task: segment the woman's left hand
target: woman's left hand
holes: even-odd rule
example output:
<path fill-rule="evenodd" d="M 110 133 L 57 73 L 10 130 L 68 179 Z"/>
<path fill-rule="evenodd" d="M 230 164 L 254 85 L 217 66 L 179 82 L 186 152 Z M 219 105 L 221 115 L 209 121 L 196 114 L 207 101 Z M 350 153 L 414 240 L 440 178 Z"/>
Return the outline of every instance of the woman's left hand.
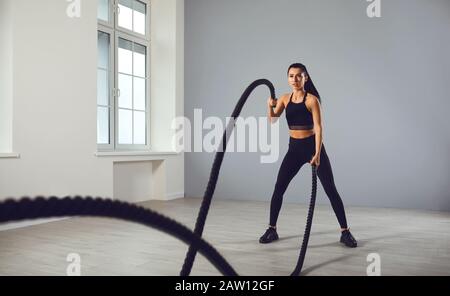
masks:
<path fill-rule="evenodd" d="M 314 155 L 310 162 L 311 165 L 315 165 L 317 168 L 320 164 L 320 155 L 316 154 L 317 155 Z"/>

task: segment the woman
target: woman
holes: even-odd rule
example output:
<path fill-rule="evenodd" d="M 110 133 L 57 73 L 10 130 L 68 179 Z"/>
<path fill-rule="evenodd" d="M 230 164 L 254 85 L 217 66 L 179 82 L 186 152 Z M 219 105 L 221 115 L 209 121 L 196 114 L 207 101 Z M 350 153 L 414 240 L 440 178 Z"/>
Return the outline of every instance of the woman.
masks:
<path fill-rule="evenodd" d="M 350 232 L 347 223 L 344 207 L 335 185 L 331 166 L 322 141 L 322 125 L 320 105 L 320 96 L 311 80 L 306 68 L 303 64 L 297 63 L 291 65 L 288 69 L 288 81 L 292 89 L 292 93 L 283 95 L 280 99 L 276 100 L 269 98 L 268 103 L 268 113 L 271 122 L 282 114 L 285 109 L 290 134 L 289 149 L 282 162 L 277 179 L 271 202 L 269 227 L 260 239 L 260 243 L 269 243 L 278 239 L 276 225 L 284 194 L 290 182 L 304 164 L 308 162 L 317 167 L 317 174 L 331 203 L 341 228 L 341 235 L 340 242 L 352 248 L 357 246 L 357 242 Z"/>

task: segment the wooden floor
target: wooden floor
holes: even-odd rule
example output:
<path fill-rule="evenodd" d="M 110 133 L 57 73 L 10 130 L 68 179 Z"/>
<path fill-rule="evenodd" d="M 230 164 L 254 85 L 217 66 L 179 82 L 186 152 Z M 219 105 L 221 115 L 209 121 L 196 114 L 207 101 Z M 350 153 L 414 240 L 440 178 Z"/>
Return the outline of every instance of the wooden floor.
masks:
<path fill-rule="evenodd" d="M 81 257 L 81 275 L 178 275 L 187 249 L 185 244 L 162 232 L 136 224 L 102 218 L 71 218 L 69 219 L 0 232 L 0 275 L 65 275 L 68 264 L 66 258 L 69 253 L 78 253 Z M 322 205 L 316 207 L 309 246 L 302 275 L 346 275 L 365 276 L 368 264 L 367 257 L 369 253 L 378 253 L 381 259 L 381 275 L 450 275 L 450 212 L 441 212 L 347 207 L 348 219 L 352 232 L 359 242 L 359 248 L 349 249 L 339 243 L 339 227 L 330 206 Z M 288 275 L 294 269 L 305 224 L 307 210 L 305 205 L 284 203 L 278 224 L 280 240 L 268 245 L 259 244 L 258 239 L 266 227 L 269 208 L 269 202 L 214 200 L 205 226 L 204 238 L 218 249 L 240 275 Z M 152 201 L 141 204 L 177 220 L 192 229 L 197 215 L 201 199 L 195 198 L 187 198 L 166 202 Z M 198 255 L 191 275 L 221 275 L 203 256 Z"/>

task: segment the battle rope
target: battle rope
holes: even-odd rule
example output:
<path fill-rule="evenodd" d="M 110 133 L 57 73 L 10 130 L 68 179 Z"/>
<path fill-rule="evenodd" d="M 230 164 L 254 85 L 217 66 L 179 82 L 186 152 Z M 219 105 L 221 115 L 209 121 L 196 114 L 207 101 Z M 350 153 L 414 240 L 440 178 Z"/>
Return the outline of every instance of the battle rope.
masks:
<path fill-rule="evenodd" d="M 237 104 L 232 114 L 232 119 L 227 126 L 222 139 L 221 147 L 215 156 L 208 183 L 196 222 L 194 233 L 183 225 L 154 211 L 123 202 L 105 199 L 88 197 L 84 199 L 80 197 L 71 198 L 67 197 L 62 199 L 55 197 L 47 199 L 40 197 L 36 199 L 23 198 L 17 201 L 9 199 L 0 203 L 0 223 L 19 220 L 71 216 L 91 216 L 115 218 L 138 223 L 155 228 L 176 237 L 189 245 L 189 248 L 180 275 L 185 276 L 189 275 L 197 252 L 203 254 L 223 275 L 232 276 L 238 275 L 224 258 L 209 244 L 201 238 L 207 216 L 218 178 L 222 161 L 225 153 L 228 140 L 234 127 L 234 121 L 239 115 L 246 101 L 253 90 L 258 86 L 264 84 L 269 87 L 271 97 L 275 99 L 275 91 L 272 83 L 264 78 L 255 81 L 247 87 Z M 296 267 L 291 275 L 295 276 L 300 274 L 304 261 L 312 223 L 317 189 L 317 178 L 316 167 L 312 165 L 312 187 L 311 198 L 302 245 Z"/>
<path fill-rule="evenodd" d="M 237 276 L 237 274 L 225 259 L 219 254 L 215 248 L 195 234 L 185 226 L 152 210 L 124 202 L 98 198 L 94 199 L 89 197 L 85 198 L 77 197 L 73 198 L 67 197 L 62 199 L 55 197 L 47 199 L 40 197 L 33 200 L 26 198 L 17 201 L 9 199 L 0 203 L 0 222 L 16 221 L 26 219 L 31 219 L 72 216 L 90 216 L 114 218 L 134 222 L 158 229 L 175 237 L 186 243 L 196 247 L 223 275 L 230 276 Z"/>
<path fill-rule="evenodd" d="M 313 217 L 316 198 L 317 188 L 317 169 L 315 165 L 312 165 L 312 187 L 310 203 L 308 212 L 307 221 L 305 228 L 303 240 L 297 264 L 294 270 L 291 274 L 291 276 L 299 276 L 301 272 L 304 260 L 306 253 L 308 243 L 311 229 L 312 225 L 312 221 Z"/>
<path fill-rule="evenodd" d="M 221 164 L 225 153 L 228 140 L 234 127 L 234 121 L 239 115 L 246 101 L 253 90 L 260 85 L 265 85 L 270 89 L 271 98 L 276 98 L 274 86 L 269 80 L 263 79 L 259 79 L 250 84 L 245 90 L 241 96 L 231 116 L 232 120 L 229 123 L 223 135 L 219 151 L 217 151 L 215 157 L 207 186 L 196 222 L 194 233 L 201 237 L 204 227 L 220 171 Z M 304 259 L 308 243 L 312 220 L 316 195 L 317 181 L 315 168 L 313 165 L 313 182 L 310 206 L 307 221 L 307 223 L 301 250 L 297 264 L 294 271 L 291 275 L 295 276 L 300 274 Z M 188 250 L 184 263 L 180 272 L 180 276 L 187 276 L 190 274 L 195 258 L 197 251 L 195 247 L 191 245 Z"/>

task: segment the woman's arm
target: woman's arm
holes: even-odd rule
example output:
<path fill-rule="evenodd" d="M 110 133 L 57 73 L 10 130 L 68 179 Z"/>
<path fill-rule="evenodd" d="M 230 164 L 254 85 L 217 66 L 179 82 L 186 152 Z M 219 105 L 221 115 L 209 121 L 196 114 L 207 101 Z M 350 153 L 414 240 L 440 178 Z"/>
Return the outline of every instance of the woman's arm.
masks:
<path fill-rule="evenodd" d="M 279 116 L 281 115 L 285 108 L 283 100 L 284 100 L 284 94 L 283 96 L 279 98 L 276 102 L 276 104 L 275 108 L 272 108 L 272 104 L 274 100 L 271 98 L 268 99 L 268 117 L 271 123 L 274 123 Z"/>
<path fill-rule="evenodd" d="M 322 132 L 322 120 L 320 104 L 318 98 L 312 95 L 313 100 L 308 100 L 310 101 L 308 105 L 306 106 L 311 108 L 310 109 L 312 113 L 314 126 L 315 138 L 316 147 L 315 148 L 315 157 L 316 155 L 320 161 L 320 156 L 322 145 L 322 139 L 323 141 Z"/>

